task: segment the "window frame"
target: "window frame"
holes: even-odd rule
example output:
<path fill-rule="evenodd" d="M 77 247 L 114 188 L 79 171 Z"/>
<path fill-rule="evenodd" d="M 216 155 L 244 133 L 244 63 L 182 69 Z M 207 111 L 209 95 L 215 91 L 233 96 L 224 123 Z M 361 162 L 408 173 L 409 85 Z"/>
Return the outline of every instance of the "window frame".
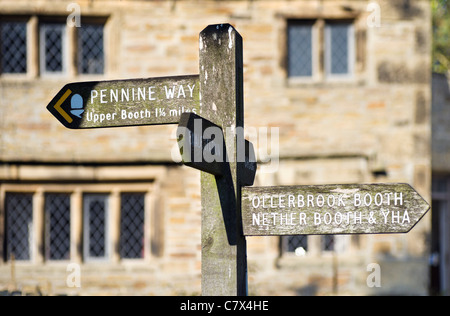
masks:
<path fill-rule="evenodd" d="M 68 28 L 66 24 L 56 21 L 50 21 L 44 20 L 39 22 L 39 68 L 41 77 L 63 77 L 68 75 L 69 61 L 69 43 L 67 31 Z M 47 71 L 46 50 L 46 45 L 45 34 L 47 30 L 51 26 L 58 26 L 61 30 L 62 37 L 61 40 L 61 52 L 62 56 L 61 57 L 62 67 L 61 71 Z"/>
<path fill-rule="evenodd" d="M 109 15 L 99 16 L 83 15 L 82 20 L 84 24 L 102 26 L 103 34 L 103 69 L 102 73 L 90 74 L 81 72 L 79 68 L 79 55 L 78 50 L 79 42 L 77 27 L 67 25 L 67 16 L 63 14 L 59 15 L 7 14 L 0 14 L 0 24 L 4 22 L 22 22 L 26 23 L 26 34 L 27 40 L 26 55 L 26 73 L 3 73 L 0 68 L 0 80 L 22 81 L 38 79 L 47 80 L 59 79 L 71 77 L 76 77 L 80 80 L 99 80 L 107 75 L 111 66 L 108 51 L 111 46 L 110 34 Z M 41 27 L 47 24 L 59 24 L 64 26 L 64 31 L 62 32 L 63 40 L 62 49 L 63 47 L 63 67 L 62 71 L 53 72 L 46 69 L 45 60 L 45 40 L 43 36 L 44 31 Z"/>
<path fill-rule="evenodd" d="M 44 215 L 44 260 L 47 262 L 56 262 L 54 263 L 68 262 L 70 261 L 71 253 L 71 243 L 72 229 L 71 225 L 72 211 L 72 205 L 71 200 L 72 192 L 53 192 L 49 191 L 44 193 L 44 210 L 45 214 Z M 50 211 L 48 208 L 48 202 L 47 198 L 53 195 L 67 195 L 69 199 L 69 246 L 68 253 L 69 257 L 66 259 L 52 259 L 50 254 L 51 242 L 51 228 Z"/>
<path fill-rule="evenodd" d="M 6 227 L 5 210 L 6 193 L 30 193 L 33 197 L 33 237 L 30 246 L 31 256 L 29 261 L 15 261 L 21 265 L 32 265 L 39 264 L 59 266 L 71 262 L 77 262 L 81 264 L 113 264 L 136 265 L 149 264 L 156 258 L 161 257 L 164 246 L 164 239 L 157 235 L 158 225 L 164 216 L 164 210 L 157 208 L 154 203 L 155 185 L 152 179 L 145 181 L 106 182 L 98 183 L 85 182 L 75 183 L 55 183 L 51 182 L 39 183 L 17 184 L 10 183 L 0 184 L 0 265 L 7 263 L 5 243 L 5 231 Z M 83 247 L 84 233 L 83 198 L 84 194 L 107 194 L 109 205 L 108 211 L 109 217 L 107 221 L 109 256 L 106 260 L 84 260 L 84 251 Z M 46 256 L 46 248 L 45 198 L 46 194 L 70 194 L 70 260 L 49 260 Z M 121 195 L 126 193 L 139 193 L 144 195 L 144 229 L 143 258 L 130 259 L 121 257 L 119 249 L 115 246 L 120 242 L 120 213 Z"/>
<path fill-rule="evenodd" d="M 84 76 L 88 77 L 97 76 L 102 76 L 106 74 L 107 62 L 106 55 L 107 57 L 106 50 L 106 46 L 107 42 L 106 37 L 106 19 L 87 19 L 82 25 L 98 26 L 102 26 L 102 35 L 103 39 L 102 42 L 103 50 L 102 73 L 84 73 L 82 70 L 82 62 L 81 41 L 82 43 L 81 36 L 81 29 L 76 27 L 75 37 L 74 42 L 75 40 L 76 52 L 74 62 L 77 76 Z"/>
<path fill-rule="evenodd" d="M 328 80 L 345 80 L 352 79 L 354 75 L 355 66 L 356 60 L 356 56 L 355 52 L 356 48 L 355 29 L 354 21 L 342 20 L 326 20 L 324 28 L 324 70 L 325 78 Z M 347 73 L 341 74 L 336 74 L 331 72 L 332 58 L 332 54 L 331 25 L 344 25 L 344 24 L 348 25 L 347 35 L 348 37 L 348 41 L 347 45 L 348 55 L 347 54 L 348 69 Z"/>
<path fill-rule="evenodd" d="M 110 193 L 91 193 L 87 192 L 83 194 L 83 261 L 87 263 L 98 262 L 106 262 L 110 261 L 111 255 L 111 251 L 110 220 Z M 104 256 L 98 257 L 90 256 L 90 213 L 87 206 L 91 199 L 97 199 L 102 197 L 104 204 L 105 209 L 104 228 Z"/>
<path fill-rule="evenodd" d="M 280 236 L 280 257 L 286 257 L 291 258 L 298 257 L 296 258 L 315 256 L 319 255 L 323 257 L 327 257 L 331 256 L 335 254 L 344 254 L 348 253 L 351 249 L 351 235 L 298 235 L 306 238 L 305 242 L 307 246 L 304 252 L 299 252 L 298 255 L 295 251 L 289 251 L 288 246 L 289 238 L 296 236 L 294 235 L 290 236 Z M 326 249 L 327 239 L 332 239 L 332 249 Z"/>
<path fill-rule="evenodd" d="M 10 15 L 0 15 L 0 24 L 7 22 L 21 22 L 26 24 L 26 72 L 22 73 L 6 73 L 2 70 L 0 65 L 0 79 L 27 79 L 32 71 L 32 58 L 29 56 L 32 56 L 32 41 L 33 43 L 31 24 L 32 18 L 26 15 L 22 16 Z M 0 59 L 2 57 L 0 53 Z"/>
<path fill-rule="evenodd" d="M 361 40 L 357 40 L 358 20 L 358 16 L 353 16 L 338 18 L 331 18 L 324 16 L 315 17 L 309 16 L 303 17 L 285 16 L 285 49 L 283 62 L 287 85 L 294 87 L 297 85 L 304 85 L 330 83 L 351 83 L 355 82 L 357 75 L 356 70 L 364 68 L 363 64 L 359 64 L 357 50 L 358 45 L 362 45 Z M 290 72 L 289 39 L 289 29 L 291 25 L 306 23 L 312 23 L 312 44 L 313 76 L 290 76 Z M 349 24 L 349 41 L 348 46 L 349 72 L 345 74 L 333 74 L 329 71 L 331 54 L 330 43 L 330 26 L 334 24 Z"/>
<path fill-rule="evenodd" d="M 289 80 L 297 82 L 307 82 L 314 81 L 318 80 L 319 68 L 319 48 L 318 44 L 319 40 L 319 34 L 318 30 L 317 21 L 309 19 L 291 19 L 287 21 L 286 35 L 287 41 L 286 50 L 287 48 L 287 68 L 286 70 Z M 298 76 L 290 74 L 290 65 L 292 58 L 290 55 L 290 37 L 289 33 L 291 27 L 296 25 L 306 25 L 311 26 L 311 76 Z"/>
<path fill-rule="evenodd" d="M 148 225 L 148 218 L 147 209 L 146 192 L 132 192 L 122 191 L 120 194 L 120 218 L 119 223 L 120 227 L 119 238 L 119 245 L 118 254 L 121 261 L 137 262 L 145 259 L 146 255 L 146 249 L 147 247 L 146 242 L 148 238 L 145 227 Z M 124 199 L 124 195 L 142 195 L 143 201 L 143 224 L 142 222 L 143 227 L 142 238 L 143 238 L 142 245 L 142 257 L 136 258 L 129 258 L 122 255 L 122 238 L 123 234 L 122 223 L 123 210 L 122 208 Z"/>
<path fill-rule="evenodd" d="M 4 211 L 4 238 L 3 242 L 4 246 L 3 252 L 1 256 L 6 263 L 11 261 L 9 245 L 10 242 L 9 237 L 9 230 L 12 229 L 8 226 L 9 222 L 8 218 L 9 216 L 7 207 L 8 195 L 27 195 L 31 196 L 31 221 L 28 226 L 28 246 L 28 259 L 19 259 L 15 256 L 14 262 L 26 263 L 30 263 L 34 261 L 34 246 L 33 241 L 36 235 L 35 224 L 36 221 L 35 216 L 35 207 L 36 202 L 34 193 L 27 191 L 6 191 L 4 194 L 4 199 L 3 203 Z"/>

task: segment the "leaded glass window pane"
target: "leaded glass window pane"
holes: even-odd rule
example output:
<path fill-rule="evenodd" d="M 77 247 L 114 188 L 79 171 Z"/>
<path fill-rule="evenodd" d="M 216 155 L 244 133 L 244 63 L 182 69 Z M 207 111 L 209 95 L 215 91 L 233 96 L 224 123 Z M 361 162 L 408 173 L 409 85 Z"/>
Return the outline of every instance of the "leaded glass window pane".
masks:
<path fill-rule="evenodd" d="M 327 70 L 329 74 L 336 75 L 343 75 L 351 73 L 351 66 L 350 62 L 351 52 L 351 24 L 347 23 L 335 23 L 326 25 L 327 33 Z"/>
<path fill-rule="evenodd" d="M 42 24 L 40 28 L 41 41 L 40 43 L 41 47 L 40 49 L 41 71 L 45 73 L 61 73 L 65 72 L 66 68 L 65 61 L 65 36 L 65 25 L 56 23 L 51 23 L 47 24 Z"/>
<path fill-rule="evenodd" d="M 83 24 L 83 26 L 78 29 L 78 53 L 79 51 L 78 70 L 80 74 L 104 74 L 104 25 L 88 24 Z"/>
<path fill-rule="evenodd" d="M 0 72 L 2 73 L 19 74 L 27 72 L 27 22 L 4 22 L 0 24 L 0 52 L 1 66 Z"/>
<path fill-rule="evenodd" d="M 121 224 L 120 247 L 120 252 L 121 258 L 133 259 L 144 258 L 144 233 L 145 215 L 145 195 L 138 193 L 125 193 L 121 195 Z"/>
<path fill-rule="evenodd" d="M 308 77 L 312 76 L 313 72 L 312 41 L 313 25 L 305 23 L 297 23 L 291 22 L 288 27 L 288 71 L 290 77 Z"/>
<path fill-rule="evenodd" d="M 70 194 L 47 194 L 45 198 L 46 228 L 46 258 L 49 260 L 70 260 Z"/>
<path fill-rule="evenodd" d="M 308 251 L 308 247 L 307 236 L 305 235 L 297 235 L 295 236 L 288 236 L 287 249 L 288 252 L 295 252 L 297 253 L 301 248 L 301 252 L 307 253 L 305 252 Z"/>
<path fill-rule="evenodd" d="M 326 235 L 322 236 L 322 250 L 327 251 L 334 251 L 335 249 L 335 236 L 333 235 Z"/>
<path fill-rule="evenodd" d="M 13 254 L 16 260 L 31 260 L 31 253 L 30 248 L 32 237 L 33 205 L 33 195 L 28 193 L 7 193 L 5 201 L 6 219 L 6 259 L 10 260 Z"/>
<path fill-rule="evenodd" d="M 104 259 L 108 257 L 108 232 L 107 228 L 108 210 L 108 196 L 105 194 L 86 194 L 84 197 L 84 256 L 86 260 Z"/>

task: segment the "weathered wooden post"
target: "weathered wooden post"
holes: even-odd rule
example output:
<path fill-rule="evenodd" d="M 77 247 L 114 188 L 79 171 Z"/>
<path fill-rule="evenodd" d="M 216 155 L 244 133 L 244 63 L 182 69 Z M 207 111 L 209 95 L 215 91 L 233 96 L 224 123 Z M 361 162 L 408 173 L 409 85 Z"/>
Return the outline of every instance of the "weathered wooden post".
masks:
<path fill-rule="evenodd" d="M 243 296 L 247 294 L 247 274 L 246 241 L 243 233 L 241 215 L 241 197 L 240 174 L 238 170 L 242 165 L 237 163 L 237 140 L 236 133 L 242 133 L 243 121 L 243 59 L 242 38 L 238 32 L 229 24 L 207 26 L 200 34 L 199 42 L 200 48 L 200 81 L 201 115 L 221 127 L 226 135 L 225 139 L 227 156 L 229 164 L 225 164 L 223 176 L 216 176 L 203 172 L 201 177 L 202 215 L 202 294 L 206 296 Z"/>

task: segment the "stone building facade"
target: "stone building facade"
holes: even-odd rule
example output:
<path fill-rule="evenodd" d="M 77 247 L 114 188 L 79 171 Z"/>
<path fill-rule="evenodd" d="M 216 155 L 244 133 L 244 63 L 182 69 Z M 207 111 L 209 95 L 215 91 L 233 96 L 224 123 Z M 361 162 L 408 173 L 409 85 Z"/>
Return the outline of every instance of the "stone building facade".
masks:
<path fill-rule="evenodd" d="M 352 0 L 133 1 L 93 0 L 65 1 L 0 0 L 0 254 L 0 289 L 49 294 L 89 294 L 188 295 L 201 293 L 200 196 L 200 173 L 173 162 L 172 155 L 176 152 L 175 125 L 87 130 L 66 130 L 44 108 L 62 87 L 70 82 L 198 74 L 199 33 L 209 24 L 228 23 L 234 25 L 244 39 L 245 123 L 247 136 L 254 142 L 260 163 L 255 186 L 283 185 L 396 182 L 409 183 L 429 202 L 431 197 L 431 85 L 430 64 L 431 26 L 429 0 L 370 1 Z M 403 235 L 248 237 L 249 295 L 405 294 L 427 294 L 429 285 L 428 263 L 431 216 L 427 215 L 410 233 Z"/>

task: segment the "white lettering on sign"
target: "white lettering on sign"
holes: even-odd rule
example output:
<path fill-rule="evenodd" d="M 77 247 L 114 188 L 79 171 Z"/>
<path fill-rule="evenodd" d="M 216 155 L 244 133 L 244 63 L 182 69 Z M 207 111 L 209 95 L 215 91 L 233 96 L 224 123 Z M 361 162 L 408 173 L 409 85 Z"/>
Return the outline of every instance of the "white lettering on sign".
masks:
<path fill-rule="evenodd" d="M 135 123 L 145 122 L 150 120 L 160 120 L 166 118 L 173 118 L 178 117 L 187 112 L 197 114 L 198 110 L 196 107 L 186 106 L 182 104 L 175 106 L 168 101 L 187 99 L 194 100 L 197 84 L 176 84 L 172 85 L 165 85 L 139 86 L 123 88 L 99 88 L 90 90 L 86 102 L 85 114 L 83 119 L 88 122 L 88 126 L 97 125 L 108 126 L 114 123 L 129 125 L 131 123 Z M 172 104 L 167 107 L 161 107 L 161 101 Z"/>
<path fill-rule="evenodd" d="M 155 86 L 142 87 L 122 88 L 95 90 L 91 90 L 90 95 L 90 104 L 98 103 L 103 104 L 112 104 L 132 102 L 151 101 L 155 101 L 159 99 L 167 100 L 172 99 L 193 98 L 196 85 L 181 85 L 157 87 Z M 162 90 L 157 93 L 158 88 Z"/>
<path fill-rule="evenodd" d="M 101 114 L 96 114 L 92 111 L 86 113 L 88 122 L 89 121 L 93 121 L 95 123 L 101 123 L 105 121 L 111 121 L 116 119 L 116 113 L 110 113 L 106 114 L 100 113 Z"/>
<path fill-rule="evenodd" d="M 86 112 L 86 121 L 96 123 L 101 123 L 111 121 L 116 121 L 119 119 L 124 121 L 133 120 L 147 119 L 152 117 L 165 116 L 167 115 L 165 109 L 161 108 L 154 109 L 147 109 L 138 111 L 124 110 L 120 110 L 117 114 L 116 112 L 108 113 L 96 113 L 94 109 Z M 191 109 L 187 109 L 183 107 L 177 110 L 170 110 L 168 116 L 175 117 L 181 115 L 178 113 L 191 112 L 197 114 L 197 110 L 195 108 Z"/>
<path fill-rule="evenodd" d="M 254 210 L 264 210 L 252 213 L 252 225 L 262 227 L 267 226 L 319 226 L 323 225 L 340 226 L 371 224 L 399 224 L 403 225 L 412 223 L 407 209 L 402 211 L 395 211 L 389 210 L 389 207 L 399 207 L 404 205 L 403 192 L 371 193 L 360 194 L 353 191 L 339 194 L 333 193 L 325 194 L 299 194 L 255 195 L 251 199 L 251 205 Z M 353 211 L 345 211 L 346 206 Z"/>
<path fill-rule="evenodd" d="M 262 196 L 254 196 L 251 203 L 255 209 L 261 205 L 265 208 L 282 208 L 289 207 L 287 208 L 295 207 L 299 208 L 322 207 L 326 206 L 331 207 L 344 207 L 348 204 L 352 205 L 356 207 L 362 206 L 369 207 L 374 205 L 379 206 L 384 205 L 403 206 L 403 193 L 378 193 L 374 196 L 368 193 L 363 195 L 355 193 L 353 199 L 350 204 L 346 195 L 342 194 L 338 196 L 332 194 L 325 196 L 322 194 L 315 195 L 311 194 L 303 195 L 292 195 Z"/>
<path fill-rule="evenodd" d="M 303 235 L 354 234 L 406 233 L 412 229 L 430 208 L 429 204 L 408 184 L 358 184 L 291 186 L 257 187 L 242 188 L 242 207 L 243 229 L 245 236 L 280 236 Z"/>
<path fill-rule="evenodd" d="M 258 208 L 260 205 L 264 208 L 291 208 L 295 207 L 297 208 L 322 207 L 326 206 L 330 207 L 339 206 L 345 207 L 346 203 L 344 200 L 344 195 L 340 195 L 337 197 L 334 195 L 329 195 L 325 197 L 324 195 L 320 194 L 316 196 L 311 194 L 306 195 L 290 195 L 268 196 L 254 196 L 252 200 L 252 204 L 254 208 Z"/>
<path fill-rule="evenodd" d="M 362 197 L 359 193 L 354 195 L 354 201 L 353 206 L 371 206 L 373 203 L 377 206 L 381 206 L 382 204 L 391 205 L 391 203 L 396 206 L 403 205 L 403 193 L 395 193 L 389 192 L 391 193 L 384 193 L 386 194 L 378 193 L 373 198 L 371 194 L 366 194 Z"/>
<path fill-rule="evenodd" d="M 402 214 L 398 211 L 381 211 L 384 220 L 384 224 L 401 224 L 410 223 L 410 220 L 408 211 L 406 211 Z"/>
<path fill-rule="evenodd" d="M 252 213 L 252 225 L 255 226 L 282 225 L 280 226 L 311 225 L 317 226 L 324 225 L 347 225 L 370 224 L 377 224 L 379 219 L 373 213 L 366 217 L 361 211 L 353 212 L 313 212 L 312 215 L 304 212 L 290 212 L 274 212 L 266 213 L 260 212 L 256 213 Z M 382 216 L 380 223 L 385 224 L 400 224 L 402 225 L 411 223 L 409 213 L 407 210 L 403 212 L 397 211 L 379 211 Z"/>

